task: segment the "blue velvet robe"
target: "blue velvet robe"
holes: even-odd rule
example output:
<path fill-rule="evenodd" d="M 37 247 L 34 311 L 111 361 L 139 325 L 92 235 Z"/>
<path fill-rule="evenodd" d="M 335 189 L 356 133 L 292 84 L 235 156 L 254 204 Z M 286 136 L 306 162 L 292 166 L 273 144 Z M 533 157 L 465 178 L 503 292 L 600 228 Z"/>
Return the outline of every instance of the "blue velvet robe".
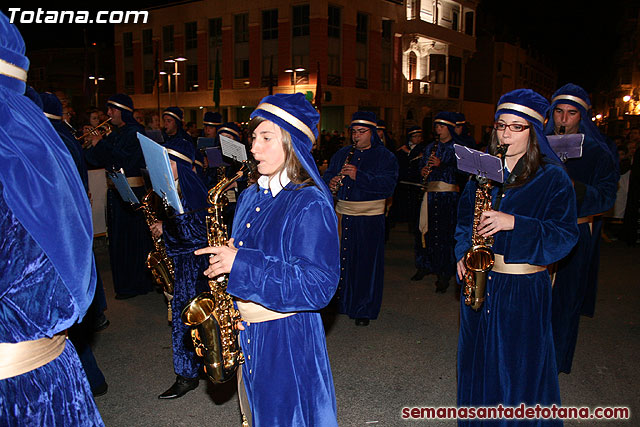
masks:
<path fill-rule="evenodd" d="M 553 298 L 552 319 L 557 362 L 559 372 L 570 373 L 578 332 L 580 312 L 593 317 L 597 287 L 597 278 L 600 254 L 600 239 L 602 224 L 601 218 L 596 218 L 592 230 L 587 223 L 579 224 L 580 236 L 578 242 L 568 256 L 558 262 L 556 277 L 553 290 Z M 619 177 L 614 161 L 604 147 L 585 135 L 582 157 L 568 160 L 565 164 L 569 175 L 574 182 L 578 205 L 578 217 L 584 217 L 604 212 L 610 209 L 615 202 Z"/>
<path fill-rule="evenodd" d="M 151 237 L 142 212 L 134 210 L 128 203 L 123 201 L 116 189 L 107 189 L 107 228 L 109 236 L 109 250 L 113 281 L 116 294 L 131 295 L 145 294 L 153 289 L 152 277 L 145 263 L 148 254 L 152 248 Z M 144 128 L 136 123 L 114 129 L 112 133 L 97 143 L 95 147 L 84 150 L 85 158 L 89 164 L 109 170 L 116 170 L 123 169 L 127 177 L 140 177 L 145 164 L 140 144 L 136 136 L 136 132 L 144 133 Z M 140 201 L 146 192 L 144 187 L 136 187 L 132 189 Z"/>
<path fill-rule="evenodd" d="M 246 361 L 242 368 L 243 379 L 251 410 L 254 427 L 299 426 L 337 426 L 337 416 L 335 394 L 322 320 L 318 311 L 328 304 L 335 292 L 339 277 L 339 247 L 336 216 L 331 205 L 316 186 L 297 189 L 294 183 L 290 183 L 273 198 L 271 191 L 252 185 L 240 195 L 234 221 L 233 237 L 238 250 L 230 273 L 227 292 L 237 298 L 252 301 L 277 312 L 299 312 L 291 317 L 257 323 L 245 324 L 245 330 L 239 332 L 239 339 Z"/>
<path fill-rule="evenodd" d="M 384 245 L 385 215 L 381 214 L 372 216 L 360 216 L 342 215 L 341 224 L 341 275 L 338 290 L 338 311 L 353 318 L 377 319 L 380 310 L 383 292 L 384 272 Z M 357 169 L 355 181 L 348 177 L 344 177 L 342 186 L 337 193 L 337 199 L 351 201 L 365 201 L 385 199 L 392 195 L 397 181 L 398 165 L 396 157 L 379 143 L 366 150 L 356 150 L 350 161 Z M 338 175 L 352 146 L 345 146 L 332 157 L 328 168 L 323 177 L 327 185 L 334 176 Z"/>
<path fill-rule="evenodd" d="M 494 406 L 500 404 L 511 406 L 561 404 L 551 323 L 551 283 L 547 270 L 533 274 L 514 275 L 489 272 L 486 288 L 486 300 L 478 312 L 465 305 L 461 296 L 460 329 L 458 351 L 458 406 Z M 520 187 L 506 190 L 499 210 L 515 216 L 514 230 L 495 233 L 494 253 L 504 255 L 505 263 L 525 263 L 544 266 L 555 262 L 568 254 L 577 241 L 578 235 L 575 194 L 569 177 L 560 166 L 547 164 L 539 168 L 532 180 Z M 471 241 L 476 182 L 472 181 L 467 184 L 459 203 L 455 253 L 457 261 L 462 258 L 471 245 Z M 497 420 L 478 424 L 459 421 L 459 425 L 513 425 L 513 421 Z M 494 187 L 492 193 L 494 201 L 499 190 Z M 531 422 L 526 426 L 543 424 Z"/>
<path fill-rule="evenodd" d="M 86 310 L 89 302 L 81 306 L 57 272 L 55 266 L 15 216 L 4 199 L 2 182 L 0 185 L 0 342 L 11 343 L 42 338 L 63 331 Z M 68 339 L 62 354 L 51 362 L 33 371 L 0 381 L 0 424 L 7 426 L 37 425 L 42 426 L 104 426 L 92 396 L 90 387 L 73 344 Z"/>
<path fill-rule="evenodd" d="M 424 236 L 426 248 L 422 246 L 422 235 L 416 222 L 414 245 L 416 269 L 426 269 L 435 274 L 447 277 L 453 276 L 455 270 L 454 247 L 454 234 L 456 226 L 456 210 L 459 198 L 459 192 L 430 192 L 426 194 L 428 198 L 428 231 Z M 457 163 L 453 146 L 454 140 L 445 143 L 439 142 L 435 154 L 441 161 L 441 165 L 432 169 L 426 182 L 440 181 L 455 185 L 457 177 Z M 419 161 L 419 171 L 426 165 L 433 149 L 433 142 L 424 148 L 423 155 Z"/>
<path fill-rule="evenodd" d="M 167 255 L 172 258 L 174 265 L 175 278 L 173 299 L 171 304 L 172 310 L 172 341 L 174 370 L 176 374 L 188 378 L 196 378 L 203 360 L 195 354 L 190 332 L 190 327 L 181 322 L 181 313 L 189 300 L 199 294 L 209 290 L 207 279 L 202 273 L 208 268 L 208 256 L 204 255 L 196 256 L 193 251 L 207 246 L 207 240 L 205 218 L 206 211 L 190 212 L 185 199 L 180 198 L 186 213 L 168 219 L 163 222 L 163 237 L 167 251 Z"/>

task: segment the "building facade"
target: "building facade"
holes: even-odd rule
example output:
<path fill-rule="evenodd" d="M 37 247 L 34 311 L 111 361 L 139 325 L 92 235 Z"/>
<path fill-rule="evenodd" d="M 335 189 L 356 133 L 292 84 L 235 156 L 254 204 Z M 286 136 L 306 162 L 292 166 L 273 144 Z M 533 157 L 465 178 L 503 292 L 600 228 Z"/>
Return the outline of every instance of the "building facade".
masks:
<path fill-rule="evenodd" d="M 185 109 L 185 121 L 196 121 L 201 127 L 203 111 L 214 110 L 214 90 L 217 68 L 220 76 L 219 110 L 227 120 L 244 122 L 262 97 L 268 94 L 270 89 L 275 93 L 303 92 L 311 100 L 316 100 L 316 92 L 321 86 L 321 129 L 342 131 L 349 122 L 352 113 L 360 109 L 373 111 L 388 122 L 396 133 L 413 124 L 430 125 L 429 119 L 442 109 L 461 111 L 464 92 L 464 66 L 475 50 L 475 11 L 478 1 L 420 0 L 349 0 L 293 2 L 277 0 L 223 2 L 211 0 L 200 0 L 150 9 L 147 24 L 115 25 L 115 57 L 117 90 L 131 95 L 137 108 L 152 110 L 175 104 Z M 167 63 L 166 59 L 184 57 L 187 61 Z"/>

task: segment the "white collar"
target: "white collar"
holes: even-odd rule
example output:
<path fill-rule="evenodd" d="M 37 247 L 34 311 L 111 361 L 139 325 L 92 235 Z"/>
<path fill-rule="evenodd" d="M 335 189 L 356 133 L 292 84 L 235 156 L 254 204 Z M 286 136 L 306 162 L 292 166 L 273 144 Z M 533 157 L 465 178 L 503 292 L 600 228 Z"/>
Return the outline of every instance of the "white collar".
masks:
<path fill-rule="evenodd" d="M 273 197 L 275 197 L 290 181 L 285 168 L 279 173 L 271 177 L 264 175 L 259 178 L 257 182 L 260 187 L 265 189 L 268 188 L 270 189 Z"/>

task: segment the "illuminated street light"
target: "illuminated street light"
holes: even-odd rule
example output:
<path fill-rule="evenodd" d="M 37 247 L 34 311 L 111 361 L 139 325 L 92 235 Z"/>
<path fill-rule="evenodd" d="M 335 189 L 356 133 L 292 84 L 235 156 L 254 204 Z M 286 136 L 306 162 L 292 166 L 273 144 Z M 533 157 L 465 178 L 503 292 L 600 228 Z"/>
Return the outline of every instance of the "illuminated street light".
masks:
<path fill-rule="evenodd" d="M 104 81 L 105 79 L 104 77 L 100 77 L 96 78 L 95 76 L 90 76 L 87 78 L 94 81 L 95 91 L 95 105 L 96 107 L 99 105 L 98 94 L 98 81 Z"/>
<path fill-rule="evenodd" d="M 178 77 L 181 73 L 178 73 L 178 63 L 181 62 L 187 61 L 187 58 L 181 57 L 182 56 L 175 58 L 174 57 L 170 57 L 164 60 L 165 63 L 173 63 L 174 65 L 174 72 L 172 75 L 176 76 L 175 77 L 175 105 L 178 106 Z M 171 88 L 171 84 L 169 81 L 169 94 L 171 93 L 170 86 Z"/>
<path fill-rule="evenodd" d="M 302 72 L 306 71 L 306 69 L 302 67 L 298 67 L 293 69 L 292 68 L 288 68 L 284 70 L 287 73 L 293 73 L 293 93 L 296 93 L 297 75 L 298 72 Z"/>
<path fill-rule="evenodd" d="M 627 95 L 623 97 L 623 101 L 625 102 L 629 102 L 631 99 L 632 98 L 628 95 Z"/>

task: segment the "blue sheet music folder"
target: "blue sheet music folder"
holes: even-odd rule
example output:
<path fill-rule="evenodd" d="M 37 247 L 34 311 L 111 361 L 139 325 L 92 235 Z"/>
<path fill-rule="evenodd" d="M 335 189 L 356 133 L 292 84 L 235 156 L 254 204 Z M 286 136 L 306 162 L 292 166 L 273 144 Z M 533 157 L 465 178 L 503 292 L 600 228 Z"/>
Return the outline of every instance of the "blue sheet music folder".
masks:
<path fill-rule="evenodd" d="M 154 192 L 158 195 L 175 210 L 177 214 L 183 214 L 184 210 L 179 198 L 170 164 L 169 156 L 166 149 L 149 138 L 139 133 L 137 133 L 152 183 Z"/>

